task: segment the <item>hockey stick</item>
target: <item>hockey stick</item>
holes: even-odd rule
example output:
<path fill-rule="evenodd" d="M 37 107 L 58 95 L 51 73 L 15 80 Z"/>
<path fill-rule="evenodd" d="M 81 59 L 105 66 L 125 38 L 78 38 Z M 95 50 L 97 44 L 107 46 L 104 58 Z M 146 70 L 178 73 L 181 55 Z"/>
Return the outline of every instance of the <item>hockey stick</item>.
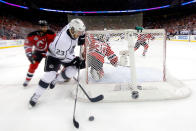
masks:
<path fill-rule="evenodd" d="M 79 123 L 80 122 L 76 121 L 75 117 L 76 105 L 77 101 L 78 89 L 79 82 L 78 82 L 76 90 L 76 94 L 75 99 L 74 106 L 73 119 L 73 123 L 76 128 L 79 128 Z M 79 79 L 79 74 L 80 70 L 79 72 L 80 69 L 78 69 L 78 76 L 77 76 Z"/>
<path fill-rule="evenodd" d="M 103 100 L 104 98 L 104 96 L 102 94 L 98 96 L 93 98 L 89 97 L 89 96 L 82 86 L 81 85 L 78 80 L 74 77 L 74 80 L 77 81 L 79 86 L 83 92 L 89 100 L 89 101 L 93 102 L 97 102 Z"/>
<path fill-rule="evenodd" d="M 77 83 L 76 92 L 74 106 L 73 119 L 73 123 L 76 128 L 79 128 L 79 123 L 80 122 L 76 121 L 75 116 L 76 106 L 77 100 L 78 90 L 79 82 Z M 78 68 L 78 74 L 77 78 L 79 81 L 80 69 L 81 68 Z M 81 53 L 81 46 L 80 48 L 80 55 Z"/>

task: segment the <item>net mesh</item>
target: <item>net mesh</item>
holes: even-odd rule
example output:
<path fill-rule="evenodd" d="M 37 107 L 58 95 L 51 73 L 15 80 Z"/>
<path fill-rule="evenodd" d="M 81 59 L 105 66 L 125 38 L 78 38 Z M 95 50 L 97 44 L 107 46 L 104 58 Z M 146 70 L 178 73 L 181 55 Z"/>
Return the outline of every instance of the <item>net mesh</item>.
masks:
<path fill-rule="evenodd" d="M 87 31 L 86 34 L 85 50 L 83 54 L 86 59 L 86 70 L 81 72 L 81 76 L 86 79 L 84 81 L 80 81 L 90 96 L 96 96 L 100 94 L 104 94 L 104 102 L 112 102 L 135 101 L 160 100 L 177 99 L 186 97 L 190 95 L 190 90 L 181 82 L 170 76 L 166 69 L 166 49 L 165 30 L 161 29 L 157 30 L 153 29 L 145 30 L 139 32 L 135 30 L 130 29 L 126 30 L 117 30 Z M 79 100 L 85 101 L 87 100 L 83 92 L 79 92 L 78 96 Z M 137 99 L 133 99 L 133 95 L 131 94 L 135 91 L 139 91 L 139 96 Z"/>
<path fill-rule="evenodd" d="M 164 76 L 164 71 L 165 65 L 164 61 L 165 57 L 165 51 L 164 46 L 165 48 L 164 35 L 164 30 L 157 30 L 153 32 L 152 31 L 144 30 L 142 32 L 138 32 L 133 30 L 123 30 L 121 31 L 91 31 L 87 32 L 86 42 L 86 46 L 87 70 L 87 82 L 90 83 L 130 83 L 132 80 L 131 75 L 132 69 L 137 70 L 138 77 L 137 81 L 141 82 L 144 81 L 162 81 Z M 129 55 L 131 55 L 131 50 L 134 50 L 135 58 L 135 67 L 130 67 L 132 66 L 133 58 Z M 155 72 L 159 69 L 159 73 Z M 149 76 L 153 76 L 150 79 Z"/>

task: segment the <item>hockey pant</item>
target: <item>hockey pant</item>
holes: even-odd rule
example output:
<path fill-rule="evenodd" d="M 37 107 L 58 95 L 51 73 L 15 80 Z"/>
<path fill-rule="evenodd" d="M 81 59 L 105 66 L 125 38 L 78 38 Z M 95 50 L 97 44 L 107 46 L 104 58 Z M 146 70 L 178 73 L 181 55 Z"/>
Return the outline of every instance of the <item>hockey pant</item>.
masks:
<path fill-rule="evenodd" d="M 41 79 L 39 83 L 39 86 L 43 88 L 47 88 L 50 83 L 54 80 L 57 79 L 59 81 L 63 81 L 67 79 L 71 78 L 76 75 L 76 74 L 78 70 L 75 66 L 69 66 L 67 67 L 63 70 L 62 71 L 58 76 L 56 71 L 52 71 L 46 72 L 45 73 Z"/>
<path fill-rule="evenodd" d="M 144 48 L 145 51 L 146 49 L 146 52 L 149 46 L 146 42 L 136 42 L 135 46 L 134 47 L 135 52 L 140 46 L 141 44 Z"/>
<path fill-rule="evenodd" d="M 33 54 L 35 63 L 34 64 L 30 64 L 26 78 L 26 81 L 30 81 L 31 80 L 36 69 L 38 68 L 39 64 L 44 57 L 43 52 L 35 51 Z"/>

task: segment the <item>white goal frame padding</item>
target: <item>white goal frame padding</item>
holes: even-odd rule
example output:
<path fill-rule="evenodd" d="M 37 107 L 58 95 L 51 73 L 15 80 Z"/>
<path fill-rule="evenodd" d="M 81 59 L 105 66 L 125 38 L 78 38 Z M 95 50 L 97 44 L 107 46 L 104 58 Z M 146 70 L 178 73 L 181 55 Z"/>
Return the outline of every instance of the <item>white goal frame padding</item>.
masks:
<path fill-rule="evenodd" d="M 173 77 L 167 72 L 166 67 L 166 33 L 164 29 L 150 29 L 142 31 L 144 32 L 151 32 L 149 33 L 158 32 L 162 32 L 164 35 L 163 39 L 164 43 L 163 52 L 164 53 L 163 57 L 163 79 L 162 81 L 154 82 L 143 82 L 138 84 L 136 80 L 136 73 L 134 55 L 133 33 L 136 33 L 136 30 L 130 29 L 126 29 L 128 30 L 118 30 L 96 31 L 88 31 L 87 30 L 86 35 L 94 33 L 98 34 L 119 33 L 123 33 L 127 34 L 125 40 L 126 38 L 129 42 L 129 46 L 130 50 L 129 55 L 131 70 L 131 74 L 132 82 L 123 84 L 113 84 L 103 83 L 99 84 L 95 83 L 89 83 L 87 84 L 86 80 L 87 75 L 84 73 L 80 73 L 84 75 L 79 76 L 81 79 L 80 83 L 89 95 L 91 97 L 95 97 L 98 95 L 103 94 L 105 99 L 101 101 L 103 102 L 119 102 L 140 101 L 147 101 L 166 100 L 179 99 L 183 98 L 188 97 L 191 93 L 190 89 L 184 84 Z M 85 102 L 88 102 L 88 100 L 81 90 L 79 90 L 78 95 L 78 100 Z M 137 90 L 139 93 L 139 98 L 137 99 L 133 99 L 131 94 L 133 90 Z M 139 85 L 141 88 L 136 87 Z M 86 72 L 83 69 L 82 72 Z M 75 91 L 71 93 L 75 94 Z M 133 37 L 128 37 L 131 36 Z"/>

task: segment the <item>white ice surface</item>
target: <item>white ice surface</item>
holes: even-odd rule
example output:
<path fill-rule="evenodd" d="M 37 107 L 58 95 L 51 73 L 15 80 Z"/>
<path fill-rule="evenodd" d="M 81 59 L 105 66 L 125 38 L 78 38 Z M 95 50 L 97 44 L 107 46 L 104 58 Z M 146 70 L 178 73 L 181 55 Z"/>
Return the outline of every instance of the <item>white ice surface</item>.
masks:
<path fill-rule="evenodd" d="M 196 88 L 196 43 L 176 42 L 168 42 L 167 54 L 167 66 L 171 74 L 182 81 L 192 89 L 192 95 L 186 99 L 166 101 L 146 102 L 115 103 L 87 103 L 77 102 L 76 119 L 80 124 L 80 131 L 196 131 L 196 94 L 195 96 Z M 39 80 L 43 73 L 43 69 L 44 61 L 42 61 L 31 82 L 29 87 L 23 89 L 22 84 L 25 78 L 28 67 L 28 61 L 24 54 L 24 50 L 22 46 L 17 48 L 1 49 L 0 52 L 0 131 L 73 131 L 77 130 L 73 127 L 72 120 L 74 100 L 70 97 L 70 88 L 73 81 L 68 84 L 70 85 L 60 85 L 52 90 L 47 90 L 41 98 L 39 103 L 36 108 L 29 110 L 27 106 L 29 100 L 36 88 Z M 95 120 L 89 123 L 88 118 L 91 115 L 95 115 Z"/>

